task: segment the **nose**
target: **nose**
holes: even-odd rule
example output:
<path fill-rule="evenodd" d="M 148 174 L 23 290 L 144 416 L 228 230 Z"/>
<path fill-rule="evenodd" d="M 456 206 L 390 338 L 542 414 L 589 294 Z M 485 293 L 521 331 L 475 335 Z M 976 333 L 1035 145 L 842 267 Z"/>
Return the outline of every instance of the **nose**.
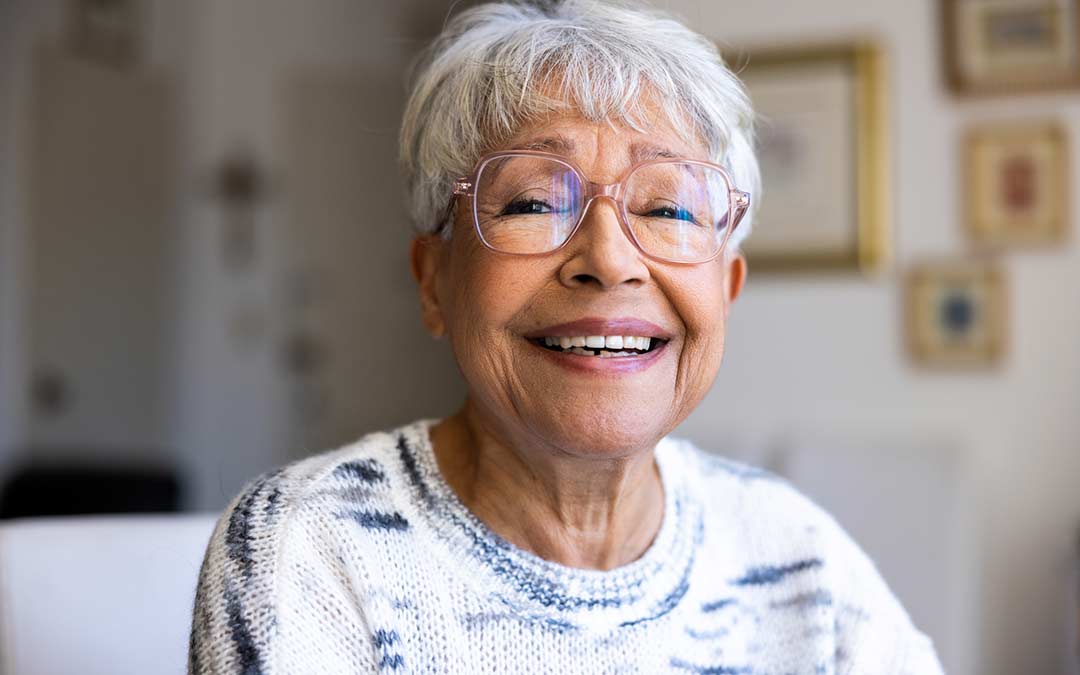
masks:
<path fill-rule="evenodd" d="M 591 286 L 605 290 L 613 289 L 626 284 L 637 287 L 649 279 L 649 269 L 642 254 L 628 237 L 620 222 L 615 200 L 607 196 L 593 198 L 587 206 L 582 221 L 571 241 L 567 243 L 567 255 L 559 273 L 560 281 L 567 287 Z"/>

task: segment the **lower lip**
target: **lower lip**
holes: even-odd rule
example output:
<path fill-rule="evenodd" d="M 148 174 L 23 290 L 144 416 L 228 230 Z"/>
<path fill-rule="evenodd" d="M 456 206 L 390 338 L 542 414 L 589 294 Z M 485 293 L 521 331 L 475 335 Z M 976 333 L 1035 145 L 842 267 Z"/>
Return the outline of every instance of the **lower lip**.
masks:
<path fill-rule="evenodd" d="M 527 339 L 530 345 L 540 351 L 555 363 L 565 368 L 578 372 L 597 374 L 606 374 L 610 373 L 619 374 L 643 371 L 655 363 L 666 349 L 669 343 L 664 342 L 650 351 L 640 355 L 615 357 L 585 356 L 568 352 L 559 352 L 545 348 Z"/>

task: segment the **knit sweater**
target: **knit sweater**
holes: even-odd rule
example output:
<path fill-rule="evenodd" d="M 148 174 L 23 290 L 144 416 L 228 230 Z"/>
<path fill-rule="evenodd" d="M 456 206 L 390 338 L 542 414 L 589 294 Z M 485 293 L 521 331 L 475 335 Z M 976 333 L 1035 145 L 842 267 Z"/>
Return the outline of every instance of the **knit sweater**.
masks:
<path fill-rule="evenodd" d="M 934 675 L 942 672 L 930 640 L 916 629 L 871 562 L 835 521 L 784 481 L 767 472 L 702 452 L 686 441 L 667 436 L 654 449 L 666 500 L 661 527 L 644 555 L 629 564 L 607 571 L 572 568 L 543 559 L 501 538 L 468 510 L 439 472 L 429 434 L 433 420 L 422 420 L 393 431 L 370 434 L 347 446 L 301 460 L 252 480 L 228 506 L 213 532 L 200 573 L 193 615 L 188 667 L 191 675 L 328 675 L 379 672 L 444 673 L 637 673 Z"/>

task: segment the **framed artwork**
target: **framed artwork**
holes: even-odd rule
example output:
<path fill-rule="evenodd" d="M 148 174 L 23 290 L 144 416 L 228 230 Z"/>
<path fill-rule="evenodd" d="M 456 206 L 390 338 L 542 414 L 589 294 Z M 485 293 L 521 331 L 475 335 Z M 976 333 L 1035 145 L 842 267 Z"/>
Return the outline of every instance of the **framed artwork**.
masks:
<path fill-rule="evenodd" d="M 758 155 L 762 170 L 763 188 L 753 232 L 744 246 L 752 270 L 787 272 L 835 270 L 876 271 L 887 261 L 889 235 L 887 131 L 883 58 L 879 49 L 869 44 L 846 44 L 781 50 L 751 51 L 729 59 L 746 85 L 758 115 Z"/>
<path fill-rule="evenodd" d="M 926 263 L 916 266 L 908 273 L 906 310 L 907 342 L 911 358 L 920 365 L 943 367 L 984 367 L 998 363 L 1005 351 L 1006 315 L 1005 281 L 1003 271 L 991 262 L 959 262 Z"/>
<path fill-rule="evenodd" d="M 966 188 L 966 221 L 969 235 L 978 244 L 995 247 L 1053 245 L 1064 240 L 1068 221 L 1067 139 L 1065 129 L 1053 123 L 984 126 L 972 130 L 964 140 L 964 164 Z"/>
<path fill-rule="evenodd" d="M 142 0 L 68 0 L 68 26 L 69 40 L 74 53 L 89 60 L 110 66 L 121 67 L 130 66 L 136 61 L 140 47 L 143 16 Z"/>
<path fill-rule="evenodd" d="M 1006 93 L 1024 90 L 1065 88 L 1080 86 L 1080 17 L 1077 0 L 942 0 L 944 51 L 947 82 L 954 91 L 962 93 Z"/>

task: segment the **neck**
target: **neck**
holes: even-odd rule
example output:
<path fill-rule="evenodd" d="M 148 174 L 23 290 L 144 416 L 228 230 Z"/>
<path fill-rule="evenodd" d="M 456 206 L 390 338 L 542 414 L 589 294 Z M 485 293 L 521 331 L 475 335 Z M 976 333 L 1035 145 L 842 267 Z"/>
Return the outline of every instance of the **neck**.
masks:
<path fill-rule="evenodd" d="M 469 401 L 461 411 L 432 427 L 431 436 L 440 471 L 464 504 L 492 530 L 515 545 L 545 559 L 572 567 L 606 570 L 624 565 L 641 557 L 659 530 L 663 514 L 663 489 L 651 447 L 620 458 L 590 458 L 519 439 L 508 439 L 485 422 L 485 416 Z"/>

